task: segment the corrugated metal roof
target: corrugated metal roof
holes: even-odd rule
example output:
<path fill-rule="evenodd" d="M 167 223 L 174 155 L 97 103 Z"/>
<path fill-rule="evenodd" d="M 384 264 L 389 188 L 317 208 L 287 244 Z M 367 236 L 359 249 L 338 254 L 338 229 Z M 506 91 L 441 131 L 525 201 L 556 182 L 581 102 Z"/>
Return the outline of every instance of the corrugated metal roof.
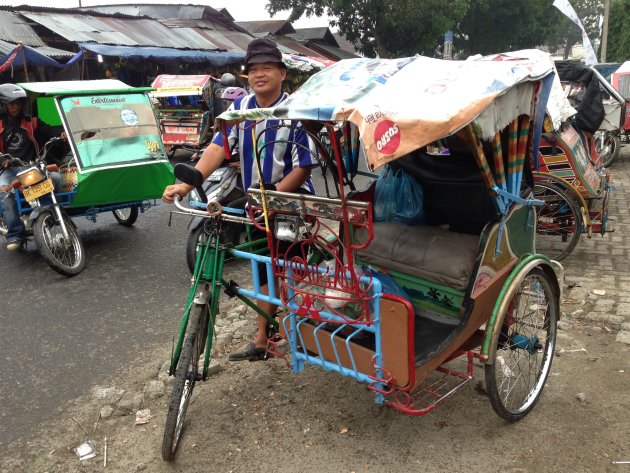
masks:
<path fill-rule="evenodd" d="M 280 35 L 292 33 L 296 33 L 291 23 L 285 20 L 265 20 L 263 21 L 249 21 L 235 22 L 235 24 L 243 28 L 249 32 L 255 35 L 263 33 L 268 33 L 276 35 Z"/>
<path fill-rule="evenodd" d="M 309 28 L 303 28 L 295 29 L 294 37 L 299 40 L 314 40 L 319 39 L 323 40 L 326 39 L 326 34 L 330 32 L 329 27 L 313 27 Z"/>
<path fill-rule="evenodd" d="M 355 45 L 351 42 L 343 35 L 339 33 L 333 33 L 333 35 L 338 43 L 340 48 L 348 52 L 350 52 L 354 54 L 359 54 Z"/>
<path fill-rule="evenodd" d="M 320 48 L 330 57 L 338 60 L 345 59 L 358 58 L 359 56 L 355 54 L 340 48 L 318 41 L 319 42 L 309 42 L 309 47 L 316 49 Z"/>
<path fill-rule="evenodd" d="M 199 34 L 207 38 L 221 48 L 231 52 L 246 52 L 248 44 L 254 38 L 246 34 L 234 31 L 222 31 L 198 29 Z"/>
<path fill-rule="evenodd" d="M 132 46 L 149 46 L 168 47 L 180 49 L 205 49 L 212 50 L 218 48 L 214 42 L 210 42 L 202 35 L 176 28 L 171 29 L 154 19 L 142 18 L 121 18 L 101 16 L 97 17 L 86 14 L 38 12 L 25 11 L 20 13 L 54 32 L 69 41 L 76 42 L 93 42 L 101 44 L 106 44 Z"/>
<path fill-rule="evenodd" d="M 35 47 L 40 47 L 45 46 L 45 44 L 34 31 L 32 27 L 27 24 L 18 16 L 12 12 L 8 11 L 0 10 L 0 40 L 17 43 L 20 42 L 25 45 Z"/>
<path fill-rule="evenodd" d="M 289 53 L 295 54 L 299 54 L 316 58 L 320 57 L 323 59 L 327 59 L 316 51 L 302 44 L 287 37 L 274 37 L 270 39 L 273 39 L 280 46 L 290 49 Z M 282 47 L 279 48 L 282 50 Z"/>
<path fill-rule="evenodd" d="M 42 46 L 40 47 L 31 47 L 36 51 L 46 56 L 56 58 L 66 58 L 74 56 L 76 54 L 73 52 L 67 51 L 47 46 Z M 17 44 L 0 40 L 0 55 L 5 55 L 9 53 L 14 50 Z"/>

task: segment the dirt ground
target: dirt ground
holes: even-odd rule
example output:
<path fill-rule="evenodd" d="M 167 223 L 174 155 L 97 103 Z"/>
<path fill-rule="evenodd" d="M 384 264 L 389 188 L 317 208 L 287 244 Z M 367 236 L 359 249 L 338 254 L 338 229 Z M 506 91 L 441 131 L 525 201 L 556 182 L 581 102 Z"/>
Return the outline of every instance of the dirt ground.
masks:
<path fill-rule="evenodd" d="M 483 369 L 476 366 L 476 380 L 428 415 L 417 418 L 400 414 L 390 408 L 377 406 L 365 386 L 314 367 L 294 376 L 282 360 L 230 363 L 219 357 L 223 370 L 196 387 L 176 462 L 163 463 L 160 452 L 168 395 L 152 400 L 145 399 L 143 407 L 150 409 L 153 418 L 145 425 L 134 425 L 135 416 L 113 416 L 95 423 L 104 404 L 89 393 L 71 403 L 53 424 L 45 425 L 28 440 L 15 445 L 1 463 L 0 472 L 66 473 L 83 472 L 263 472 L 385 472 L 396 471 L 583 472 L 630 472 L 630 464 L 615 464 L 614 461 L 630 461 L 630 347 L 615 341 L 615 333 L 571 319 L 559 333 L 557 350 L 572 350 L 556 355 L 544 393 L 533 411 L 518 423 L 508 424 L 495 415 L 483 390 Z M 138 364 L 113 375 L 110 386 L 141 393 L 146 382 L 156 378 L 162 362 L 169 357 L 170 348 L 138 359 Z M 71 449 L 87 439 L 94 441 L 97 457 L 81 462 Z M 107 463 L 104 467 L 104 437 L 107 441 Z"/>

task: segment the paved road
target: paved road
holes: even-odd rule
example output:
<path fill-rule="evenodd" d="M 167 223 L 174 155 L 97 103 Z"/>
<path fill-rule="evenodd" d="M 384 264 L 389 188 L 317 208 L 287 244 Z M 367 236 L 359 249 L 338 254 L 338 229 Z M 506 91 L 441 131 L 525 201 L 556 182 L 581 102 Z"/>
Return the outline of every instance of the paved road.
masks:
<path fill-rule="evenodd" d="M 185 293 L 188 282 L 183 250 L 186 236 L 186 217 L 174 217 L 174 225 L 168 228 L 169 206 L 162 204 L 141 214 L 135 226 L 128 228 L 118 225 L 111 214 L 103 214 L 95 224 L 82 218 L 76 220 L 85 246 L 87 265 L 81 275 L 68 279 L 52 271 L 43 261 L 32 243 L 26 253 L 10 253 L 0 248 L 0 267 L 2 271 L 0 289 L 0 374 L 0 457 L 7 444 L 32 431 L 40 422 L 52 418 L 55 410 L 64 403 L 81 395 L 91 385 L 105 380 L 107 376 L 144 350 L 168 340 L 181 312 L 182 297 L 174 297 Z"/>

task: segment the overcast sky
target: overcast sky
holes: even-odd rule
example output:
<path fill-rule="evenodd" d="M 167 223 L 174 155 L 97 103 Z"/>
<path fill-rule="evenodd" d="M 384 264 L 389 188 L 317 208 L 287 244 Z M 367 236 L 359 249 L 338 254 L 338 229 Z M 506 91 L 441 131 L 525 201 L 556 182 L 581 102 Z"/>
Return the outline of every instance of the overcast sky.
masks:
<path fill-rule="evenodd" d="M 264 7 L 269 3 L 265 0 L 209 0 L 203 3 L 204 4 L 216 8 L 226 7 L 233 17 L 238 21 L 266 20 L 271 18 Z M 17 6 L 26 4 L 27 5 L 47 7 L 53 6 L 57 8 L 71 8 L 79 6 L 79 0 L 57 0 L 53 2 L 49 0 L 0 0 L 0 4 L 5 5 Z M 119 0 L 81 0 L 81 6 L 86 7 L 97 5 L 114 4 L 140 4 L 147 3 L 176 4 L 179 2 L 172 0 L 139 0 L 132 2 L 126 2 Z M 329 26 L 327 17 L 315 18 L 304 18 L 292 24 L 296 27 L 301 28 L 306 27 Z M 273 19 L 286 19 L 289 15 L 290 11 L 284 11 L 274 16 Z M 182 4 L 202 4 L 201 2 L 190 1 L 181 1 Z"/>

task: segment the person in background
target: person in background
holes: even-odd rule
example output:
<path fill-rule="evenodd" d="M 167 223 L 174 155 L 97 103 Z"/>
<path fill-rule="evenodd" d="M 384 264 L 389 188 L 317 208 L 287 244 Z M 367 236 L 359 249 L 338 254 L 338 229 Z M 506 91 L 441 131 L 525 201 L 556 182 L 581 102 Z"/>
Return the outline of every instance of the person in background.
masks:
<path fill-rule="evenodd" d="M 17 162 L 29 163 L 35 159 L 40 148 L 55 135 L 54 131 L 50 126 L 34 117 L 25 115 L 24 110 L 26 102 L 26 92 L 18 86 L 13 84 L 2 84 L 0 88 L 0 103 L 4 104 L 7 112 L 0 114 L 0 154 L 9 154 L 13 159 L 0 160 L 0 204 L 8 231 L 6 236 L 7 242 L 6 247 L 10 252 L 24 248 L 26 240 L 25 228 L 19 217 L 16 199 L 11 187 L 12 182 L 16 180 L 18 173 L 24 170 L 29 166 L 12 165 Z M 57 173 L 51 173 L 56 189 L 61 189 L 61 176 Z M 61 132 L 61 137 L 65 139 L 65 133 Z"/>
<path fill-rule="evenodd" d="M 263 168 L 263 180 L 265 186 L 274 185 L 276 190 L 284 192 L 298 192 L 314 194 L 314 188 L 310 178 L 312 168 L 318 164 L 314 152 L 314 146 L 307 134 L 300 130 L 295 132 L 287 128 L 279 128 L 272 139 L 279 142 L 273 146 L 266 147 L 261 159 L 265 164 Z M 273 107 L 288 99 L 288 94 L 282 91 L 282 85 L 287 73 L 280 51 L 274 42 L 266 38 L 257 38 L 249 43 L 245 60 L 248 82 L 254 93 L 235 100 L 229 110 L 242 110 Z M 273 124 L 278 124 L 279 120 L 266 120 L 257 122 L 253 130 L 254 122 L 249 122 L 244 126 L 232 126 L 227 129 L 227 137 L 231 150 L 238 146 L 242 176 L 245 189 L 258 185 L 258 175 L 256 170 L 254 140 L 253 136 Z M 267 337 L 267 320 L 259 314 L 258 319 L 258 330 L 254 340 L 228 356 L 231 361 L 247 360 L 252 361 L 266 359 Z M 218 132 L 204 152 L 196 166 L 206 178 L 223 163 L 225 156 L 222 133 Z M 187 184 L 182 183 L 168 186 L 163 193 L 163 200 L 170 204 L 176 195 L 184 198 L 193 188 Z M 274 316 L 277 307 L 270 303 L 259 301 L 258 305 L 267 314 Z M 259 272 L 262 293 L 267 293 L 266 269 L 262 267 Z M 259 149 L 264 145 L 265 133 L 257 144 Z M 293 135 L 292 140 L 300 144 L 301 146 L 286 142 Z M 265 165 L 271 161 L 272 165 Z"/>

